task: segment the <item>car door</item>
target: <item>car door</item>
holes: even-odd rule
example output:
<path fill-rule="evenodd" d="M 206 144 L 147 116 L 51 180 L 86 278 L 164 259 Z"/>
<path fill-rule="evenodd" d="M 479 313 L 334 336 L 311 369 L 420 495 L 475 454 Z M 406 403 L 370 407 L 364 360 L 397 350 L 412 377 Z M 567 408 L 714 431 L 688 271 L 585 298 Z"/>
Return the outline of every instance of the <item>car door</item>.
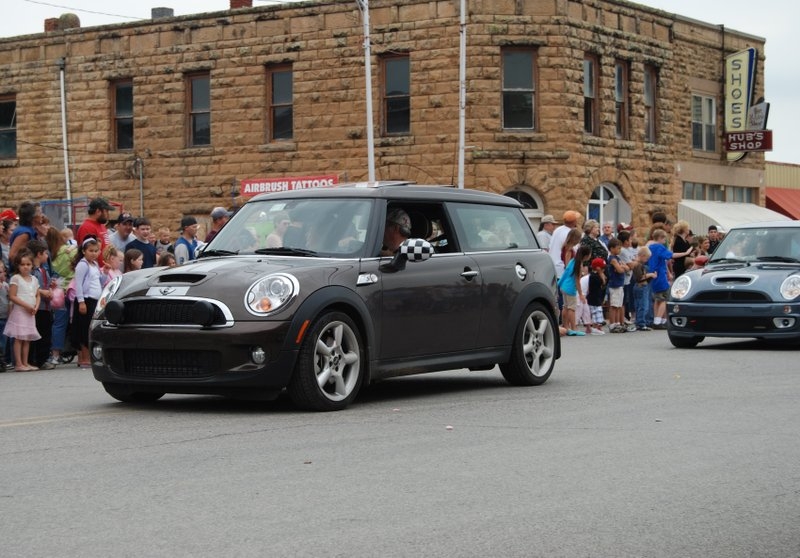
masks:
<path fill-rule="evenodd" d="M 411 358 L 424 355 L 445 354 L 471 350 L 475 345 L 480 319 L 482 281 L 478 267 L 473 259 L 462 253 L 433 254 L 427 261 L 407 263 L 404 269 L 393 272 L 381 271 L 379 263 L 388 263 L 392 258 L 383 258 L 373 263 L 380 283 L 380 310 L 381 314 L 380 359 Z"/>

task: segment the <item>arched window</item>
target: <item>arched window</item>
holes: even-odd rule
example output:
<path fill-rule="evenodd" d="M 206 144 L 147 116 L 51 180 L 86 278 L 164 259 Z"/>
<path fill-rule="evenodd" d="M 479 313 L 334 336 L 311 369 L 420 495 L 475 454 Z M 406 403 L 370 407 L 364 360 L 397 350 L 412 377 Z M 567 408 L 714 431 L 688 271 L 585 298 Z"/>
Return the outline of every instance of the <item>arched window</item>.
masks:
<path fill-rule="evenodd" d="M 587 218 L 597 220 L 601 225 L 606 222 L 610 221 L 615 223 L 631 221 L 631 209 L 629 204 L 625 201 L 616 185 L 609 183 L 601 183 L 593 192 L 589 200 L 586 212 Z"/>

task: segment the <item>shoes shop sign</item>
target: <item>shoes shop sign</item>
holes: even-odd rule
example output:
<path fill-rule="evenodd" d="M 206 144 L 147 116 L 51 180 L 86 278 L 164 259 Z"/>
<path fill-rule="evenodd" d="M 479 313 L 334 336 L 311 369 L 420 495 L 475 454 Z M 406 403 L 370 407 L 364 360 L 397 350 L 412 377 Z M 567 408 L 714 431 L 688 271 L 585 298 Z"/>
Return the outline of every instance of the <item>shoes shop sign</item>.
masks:
<path fill-rule="evenodd" d="M 242 196 L 249 197 L 264 193 L 268 193 L 283 192 L 293 190 L 330 187 L 338 184 L 338 175 L 321 175 L 319 176 L 308 176 L 273 178 L 265 178 L 245 179 L 241 181 L 240 188 L 240 193 Z"/>

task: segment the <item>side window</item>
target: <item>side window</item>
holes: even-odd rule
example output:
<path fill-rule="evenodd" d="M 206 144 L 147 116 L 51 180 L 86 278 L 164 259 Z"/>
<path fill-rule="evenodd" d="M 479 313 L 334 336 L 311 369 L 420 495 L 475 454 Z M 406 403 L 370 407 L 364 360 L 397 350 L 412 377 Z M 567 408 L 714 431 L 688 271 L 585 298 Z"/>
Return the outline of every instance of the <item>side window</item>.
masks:
<path fill-rule="evenodd" d="M 115 81 L 111 84 L 112 90 L 113 116 L 113 145 L 115 151 L 122 151 L 134 149 L 133 93 L 133 83 L 131 79 Z"/>
<path fill-rule="evenodd" d="M 394 209 L 400 209 L 408 215 L 410 226 L 410 238 L 419 238 L 427 240 L 432 244 L 437 254 L 454 251 L 453 236 L 453 229 L 442 204 L 435 202 L 416 202 L 405 200 L 388 201 L 386 213 L 388 217 Z M 383 226 L 380 231 L 385 234 Z"/>
<path fill-rule="evenodd" d="M 269 141 L 289 140 L 293 139 L 293 73 L 291 65 L 278 65 L 267 68 L 268 100 L 268 137 Z"/>
<path fill-rule="evenodd" d="M 459 246 L 465 251 L 479 251 L 538 248 L 532 231 L 520 209 L 512 207 L 479 205 L 455 203 L 450 206 L 458 236 Z"/>
<path fill-rule="evenodd" d="M 510 48 L 503 50 L 502 55 L 502 125 L 503 129 L 514 129 L 533 130 L 535 126 L 536 83 L 535 78 L 535 51 L 531 49 Z"/>
<path fill-rule="evenodd" d="M 0 97 L 0 158 L 15 158 L 17 154 L 17 143 L 16 138 L 17 134 L 16 115 L 16 99 L 15 95 L 5 95 Z"/>
<path fill-rule="evenodd" d="M 194 74 L 188 75 L 186 79 L 187 87 L 187 106 L 188 110 L 186 115 L 187 123 L 188 147 L 211 145 L 211 115 L 210 92 L 210 76 L 208 72 Z"/>
<path fill-rule="evenodd" d="M 383 135 L 387 136 L 394 135 L 404 135 L 410 133 L 410 60 L 408 55 L 388 56 L 382 59 L 383 72 L 382 93 L 382 111 Z"/>

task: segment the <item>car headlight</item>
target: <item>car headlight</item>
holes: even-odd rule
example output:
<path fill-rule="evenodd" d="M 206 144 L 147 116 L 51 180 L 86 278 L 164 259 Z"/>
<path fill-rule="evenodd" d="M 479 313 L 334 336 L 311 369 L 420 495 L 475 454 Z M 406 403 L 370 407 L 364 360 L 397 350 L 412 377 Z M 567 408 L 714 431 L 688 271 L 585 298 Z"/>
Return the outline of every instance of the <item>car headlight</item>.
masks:
<path fill-rule="evenodd" d="M 796 275 L 792 275 L 784 280 L 781 285 L 780 290 L 781 295 L 787 300 L 792 300 L 800 296 L 800 276 Z"/>
<path fill-rule="evenodd" d="M 287 274 L 271 274 L 260 279 L 250 286 L 245 295 L 245 305 L 249 312 L 258 316 L 263 316 L 274 312 L 285 305 L 299 293 L 299 284 L 296 278 Z"/>
<path fill-rule="evenodd" d="M 691 279 L 686 275 L 681 275 L 674 281 L 671 290 L 671 294 L 672 298 L 678 300 L 682 299 L 686 297 L 690 291 L 692 284 Z"/>
<path fill-rule="evenodd" d="M 107 283 L 105 287 L 103 288 L 94 313 L 94 317 L 97 317 L 116 293 L 120 286 L 122 281 L 122 276 L 117 276 Z"/>

